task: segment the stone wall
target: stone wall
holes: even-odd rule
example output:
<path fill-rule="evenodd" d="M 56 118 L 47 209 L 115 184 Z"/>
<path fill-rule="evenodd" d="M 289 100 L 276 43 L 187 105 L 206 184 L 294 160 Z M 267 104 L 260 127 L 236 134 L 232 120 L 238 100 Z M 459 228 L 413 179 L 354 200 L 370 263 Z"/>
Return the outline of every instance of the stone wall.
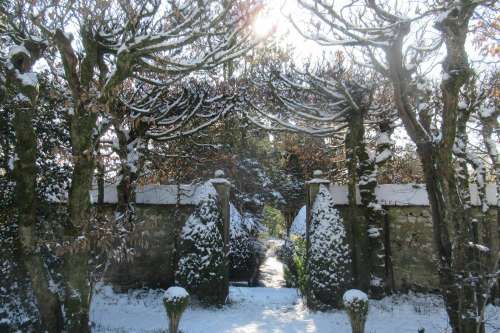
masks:
<path fill-rule="evenodd" d="M 135 209 L 136 213 L 135 226 L 128 238 L 129 243 L 134 250 L 134 255 L 130 257 L 130 261 L 119 262 L 113 261 L 108 266 L 104 275 L 104 281 L 111 283 L 115 291 L 126 291 L 132 288 L 150 287 L 155 288 L 166 288 L 175 284 L 175 274 L 179 259 L 177 251 L 180 247 L 180 237 L 182 228 L 199 203 L 209 195 L 216 196 L 223 224 L 219 225 L 227 260 L 229 240 L 230 206 L 229 200 L 231 184 L 224 177 L 224 173 L 217 171 L 214 178 L 201 185 L 146 185 L 137 188 Z M 106 215 L 112 221 L 117 201 L 117 186 L 109 186 L 104 189 L 104 206 L 100 208 L 102 214 Z M 219 284 L 216 289 L 221 291 L 220 299 L 226 299 L 229 289 L 229 265 L 226 260 L 225 278 L 222 288 Z M 96 203 L 97 191 L 91 191 L 91 200 Z"/>
<path fill-rule="evenodd" d="M 383 206 L 387 212 L 385 224 L 389 226 L 388 233 L 389 242 L 384 245 L 389 246 L 394 288 L 401 291 L 432 291 L 438 289 L 437 262 L 434 254 L 433 245 L 433 234 L 430 207 L 426 206 Z M 337 206 L 347 226 L 350 222 L 351 218 L 345 205 Z M 487 219 L 494 224 L 496 220 L 496 210 L 490 209 Z M 480 214 L 479 208 L 475 207 L 472 210 L 473 218 L 477 218 Z M 480 228 L 483 238 L 488 231 Z M 358 221 L 362 221 L 365 218 L 359 214 Z M 350 228 L 347 228 L 349 239 L 351 239 Z"/>
<path fill-rule="evenodd" d="M 382 184 L 375 189 L 377 200 L 387 212 L 384 223 L 384 243 L 386 250 L 386 272 L 390 288 L 402 291 L 412 290 L 417 291 L 432 291 L 438 289 L 437 262 L 434 253 L 433 231 L 430 208 L 428 201 L 425 185 L 419 184 Z M 364 223 L 365 218 L 361 209 L 357 210 L 355 219 L 348 209 L 347 186 L 330 184 L 329 180 L 321 179 L 321 172 L 315 170 L 314 179 L 306 183 L 306 216 L 303 222 L 305 226 L 307 247 L 309 246 L 308 227 L 308 222 L 310 218 L 310 210 L 313 204 L 320 185 L 329 186 L 332 197 L 343 218 L 350 243 L 354 244 L 351 233 L 353 222 Z M 486 197 L 488 204 L 492 207 L 486 217 L 480 212 L 477 186 L 471 185 L 472 218 L 477 224 L 480 241 L 489 239 L 494 242 L 500 241 L 491 238 L 496 232 L 496 190 L 495 184 L 487 184 L 486 191 Z M 361 202 L 358 189 L 357 194 L 357 204 Z M 485 217 L 489 223 L 480 220 Z M 492 230 L 486 230 L 487 226 Z"/>
<path fill-rule="evenodd" d="M 104 279 L 112 284 L 117 291 L 124 291 L 131 288 L 150 287 L 156 288 L 158 287 L 165 288 L 174 284 L 174 275 L 178 258 L 175 251 L 179 245 L 179 238 L 180 232 L 186 220 L 193 211 L 195 206 L 187 205 L 180 206 L 177 211 L 176 206 L 164 205 L 141 205 L 136 207 L 137 217 L 138 222 L 133 233 L 129 236 L 136 254 L 130 262 L 113 262 L 108 269 Z"/>

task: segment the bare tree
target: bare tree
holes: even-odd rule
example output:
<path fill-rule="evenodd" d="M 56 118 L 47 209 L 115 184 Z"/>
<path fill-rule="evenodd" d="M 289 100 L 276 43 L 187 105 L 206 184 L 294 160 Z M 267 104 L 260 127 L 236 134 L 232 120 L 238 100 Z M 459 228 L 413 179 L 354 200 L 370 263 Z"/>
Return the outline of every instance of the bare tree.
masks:
<path fill-rule="evenodd" d="M 304 133 L 319 137 L 338 137 L 344 142 L 348 173 L 350 224 L 353 246 L 353 266 L 355 283 L 358 287 L 371 292 L 373 297 L 382 297 L 389 285 L 386 281 L 386 260 L 383 227 L 383 217 L 385 212 L 378 202 L 375 194 L 378 167 L 390 158 L 391 154 L 390 134 L 393 128 L 394 109 L 381 102 L 380 90 L 372 83 L 378 81 L 367 71 L 356 72 L 342 68 L 342 55 L 337 54 L 337 63 L 333 66 L 326 66 L 315 71 L 306 70 L 304 73 L 293 68 L 285 74 L 275 71 L 264 83 L 256 83 L 257 91 L 251 96 L 264 95 L 249 101 L 250 111 L 246 114 L 254 124 L 272 131 L 284 131 Z M 376 148 L 372 151 L 366 144 L 365 126 L 377 133 Z M 361 195 L 361 202 L 357 202 L 356 193 L 358 188 Z M 359 220 L 358 216 L 364 216 L 365 223 Z M 358 204 L 363 204 L 359 214 Z"/>
<path fill-rule="evenodd" d="M 310 12 L 318 24 L 312 29 L 302 29 L 291 19 L 303 35 L 323 45 L 348 47 L 352 52 L 354 62 L 375 69 L 392 83 L 393 100 L 407 133 L 415 144 L 422 163 L 432 214 L 434 240 L 439 262 L 439 280 L 453 332 L 475 332 L 477 328 L 484 331 L 484 323 L 475 320 L 482 310 L 482 304 L 473 289 L 474 272 L 469 264 L 470 256 L 467 249 L 471 221 L 467 219 L 453 156 L 460 114 L 459 101 L 460 91 L 469 79 L 472 71 L 468 63 L 465 42 L 469 29 L 469 23 L 475 12 L 480 6 L 493 5 L 492 1 L 448 1 L 435 3 L 425 3 L 412 7 L 399 6 L 397 2 L 387 1 L 378 2 L 371 0 L 350 2 L 347 7 L 334 6 L 332 1 L 316 0 L 298 0 L 299 4 Z M 442 63 L 443 75 L 440 84 L 438 109 L 431 106 L 432 91 L 427 89 L 428 61 L 436 57 L 436 51 L 444 48 L 445 57 Z"/>
<path fill-rule="evenodd" d="M 251 40 L 247 25 L 260 8 L 255 1 L 171 1 L 147 0 L 130 2 L 126 1 L 55 1 L 47 0 L 35 2 L 16 1 L 8 7 L 2 7 L 2 13 L 9 17 L 16 17 L 20 24 L 31 27 L 31 35 L 45 43 L 47 50 L 42 56 L 51 69 L 55 80 L 63 82 L 70 90 L 73 104 L 70 109 L 72 157 L 73 170 L 69 199 L 69 221 L 65 236 L 68 244 L 82 243 L 81 251 L 65 251 L 63 272 L 65 277 L 64 306 L 67 332 L 86 332 L 90 331 L 88 314 L 91 296 L 90 275 L 90 253 L 85 248 L 86 242 L 74 242 L 75 239 L 83 240 L 91 222 L 89 191 L 91 187 L 96 165 L 95 161 L 96 149 L 100 137 L 109 126 L 109 122 L 102 123 L 119 103 L 117 97 L 124 86 L 134 87 L 139 81 L 154 86 L 166 86 L 194 72 L 212 69 L 242 55 L 258 42 Z"/>

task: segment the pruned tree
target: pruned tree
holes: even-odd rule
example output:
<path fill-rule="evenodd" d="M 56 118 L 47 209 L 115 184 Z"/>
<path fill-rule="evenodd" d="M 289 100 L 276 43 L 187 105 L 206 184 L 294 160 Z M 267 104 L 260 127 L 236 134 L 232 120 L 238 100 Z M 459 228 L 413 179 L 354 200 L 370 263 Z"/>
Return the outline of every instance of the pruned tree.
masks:
<path fill-rule="evenodd" d="M 7 107 L 13 111 L 14 117 L 12 122 L 15 133 L 15 146 L 13 172 L 15 183 L 15 202 L 20 248 L 20 259 L 29 276 L 36 299 L 41 319 L 41 328 L 51 331 L 56 331 L 62 327 L 62 317 L 57 296 L 51 289 L 40 247 L 37 237 L 37 214 L 38 202 L 37 179 L 37 139 L 33 120 L 37 117 L 37 104 L 39 87 L 38 76 L 33 70 L 34 64 L 41 56 L 47 46 L 44 41 L 30 36 L 29 31 L 26 27 L 20 27 L 17 22 L 12 20 L 4 15 L 0 14 L 6 20 L 5 24 L 0 26 L 0 32 L 10 47 L 6 58 L 0 61 L 4 86 L 3 90 L 5 97 L 9 96 L 12 100 Z"/>
<path fill-rule="evenodd" d="M 453 154 L 461 111 L 459 103 L 461 90 L 470 78 L 472 70 L 468 61 L 465 42 L 469 31 L 469 24 L 478 7 L 493 5 L 493 1 L 448 1 L 436 3 L 424 3 L 420 6 L 398 6 L 397 2 L 368 0 L 351 2 L 348 7 L 334 7 L 330 1 L 316 0 L 299 0 L 299 4 L 311 13 L 318 26 L 307 29 L 297 28 L 304 36 L 326 46 L 341 46 L 348 47 L 353 56 L 352 61 L 364 67 L 371 67 L 392 83 L 393 102 L 408 134 L 416 146 L 422 164 L 431 207 L 435 246 L 439 263 L 439 280 L 453 332 L 469 332 L 484 331 L 484 323 L 476 320 L 483 306 L 473 288 L 474 274 L 467 248 L 471 226 L 465 211 Z M 443 75 L 439 85 L 439 106 L 435 108 L 430 105 L 431 90 L 427 89 L 428 83 L 429 60 L 443 47 L 445 56 L 442 63 Z"/>
<path fill-rule="evenodd" d="M 119 103 L 118 95 L 122 89 L 142 83 L 155 87 L 167 86 L 192 73 L 213 69 L 244 54 L 259 41 L 251 40 L 247 27 L 254 14 L 260 9 L 258 3 L 253 1 L 165 1 L 149 0 L 129 2 L 117 1 L 104 2 L 82 1 L 47 1 L 35 2 L 15 1 L 7 6 L 1 5 L 1 13 L 11 20 L 19 23 L 20 30 L 30 30 L 30 39 L 43 42 L 47 49 L 41 56 L 52 71 L 53 79 L 66 84 L 71 94 L 72 110 L 70 116 L 71 129 L 72 163 L 73 168 L 69 198 L 69 219 L 65 233 L 65 241 L 71 245 L 75 239 L 84 239 L 92 220 L 89 195 L 96 166 L 96 149 L 100 138 L 110 126 L 108 120 Z M 90 254 L 86 245 L 78 251 L 65 251 L 63 272 L 66 280 L 64 307 L 67 331 L 89 332 L 88 312 L 91 296 L 91 285 L 89 281 L 91 275 Z M 137 148 L 133 146 L 128 153 L 134 154 Z M 177 123 L 183 123 L 183 118 L 178 116 Z"/>
<path fill-rule="evenodd" d="M 352 235 L 354 276 L 356 285 L 377 297 L 383 296 L 388 285 L 386 281 L 386 261 L 383 231 L 383 209 L 376 201 L 375 190 L 377 183 L 377 167 L 388 159 L 391 154 L 389 135 L 394 126 L 394 110 L 385 103 L 383 85 L 376 89 L 374 82 L 379 78 L 366 71 L 355 71 L 345 67 L 342 53 L 336 53 L 335 65 L 320 66 L 316 71 L 291 69 L 284 73 L 272 71 L 271 76 L 255 84 L 260 90 L 252 96 L 264 96 L 249 100 L 250 108 L 246 115 L 255 125 L 274 131 L 283 131 L 308 134 L 317 137 L 344 142 L 349 194 L 349 225 Z M 379 147 L 369 151 L 365 127 L 376 132 L 380 142 Z M 361 213 L 357 213 L 359 209 L 355 194 L 359 186 L 363 207 Z M 360 216 L 364 217 L 366 224 L 356 220 Z"/>

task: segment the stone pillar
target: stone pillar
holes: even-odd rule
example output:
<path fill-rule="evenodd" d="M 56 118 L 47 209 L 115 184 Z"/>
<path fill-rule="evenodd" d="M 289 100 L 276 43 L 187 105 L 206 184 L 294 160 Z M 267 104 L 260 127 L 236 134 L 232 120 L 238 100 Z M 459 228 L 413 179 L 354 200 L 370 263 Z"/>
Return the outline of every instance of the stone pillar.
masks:
<path fill-rule="evenodd" d="M 224 280 L 223 295 L 221 295 L 221 303 L 225 302 L 229 293 L 229 257 L 228 259 L 230 235 L 229 233 L 230 223 L 230 194 L 231 184 L 225 177 L 225 173 L 221 170 L 217 170 L 214 175 L 216 177 L 211 180 L 211 182 L 217 192 L 218 196 L 218 201 L 223 222 L 222 227 L 220 231 L 222 236 L 224 245 L 225 261 L 225 271 Z"/>
<path fill-rule="evenodd" d="M 313 179 L 307 181 L 305 185 L 306 189 L 306 270 L 308 266 L 307 261 L 308 263 L 309 258 L 310 246 L 310 227 L 312 216 L 312 208 L 321 185 L 329 187 L 330 181 L 322 178 L 323 174 L 321 170 L 315 170 L 313 173 Z M 310 291 L 308 288 L 306 291 L 306 304 L 308 299 L 310 299 Z"/>

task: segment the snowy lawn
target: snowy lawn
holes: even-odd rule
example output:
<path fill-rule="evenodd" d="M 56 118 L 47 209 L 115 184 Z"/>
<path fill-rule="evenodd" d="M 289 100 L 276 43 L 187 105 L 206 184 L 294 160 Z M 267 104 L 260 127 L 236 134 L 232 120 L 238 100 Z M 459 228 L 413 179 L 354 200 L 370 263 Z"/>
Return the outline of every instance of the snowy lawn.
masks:
<path fill-rule="evenodd" d="M 312 312 L 305 309 L 295 289 L 288 289 L 231 287 L 230 292 L 231 304 L 219 309 L 206 309 L 195 306 L 188 308 L 181 322 L 180 328 L 185 333 L 331 333 L 350 333 L 350 328 L 346 314 L 342 311 L 324 312 Z M 167 324 L 166 314 L 162 304 L 163 290 L 136 291 L 128 294 L 116 294 L 107 286 L 99 285 L 92 303 L 91 316 L 94 333 L 139 332 L 166 332 Z M 418 328 L 425 328 L 425 333 L 435 333 L 450 332 L 441 299 L 437 296 L 413 295 L 415 296 L 396 296 L 388 297 L 381 301 L 371 301 L 366 333 L 417 333 Z M 500 309 L 491 306 L 488 310 L 489 323 L 487 329 L 488 333 L 498 332 L 500 325 Z"/>

